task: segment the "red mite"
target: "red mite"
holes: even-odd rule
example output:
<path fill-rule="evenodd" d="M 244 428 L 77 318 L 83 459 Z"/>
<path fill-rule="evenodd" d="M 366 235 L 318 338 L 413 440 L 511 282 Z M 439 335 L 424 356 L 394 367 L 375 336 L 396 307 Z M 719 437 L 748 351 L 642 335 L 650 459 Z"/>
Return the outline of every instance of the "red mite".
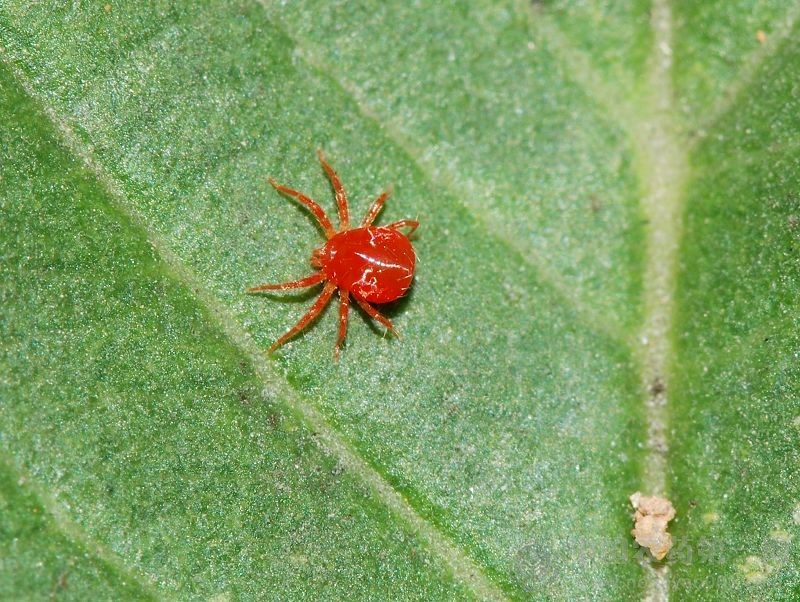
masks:
<path fill-rule="evenodd" d="M 297 200 L 311 211 L 321 226 L 327 238 L 325 245 L 313 251 L 310 264 L 320 270 L 312 275 L 298 280 L 279 284 L 266 284 L 248 289 L 248 293 L 272 290 L 286 290 L 307 287 L 324 282 L 323 290 L 307 313 L 269 348 L 270 353 L 302 330 L 321 313 L 337 289 L 339 293 L 339 330 L 333 356 L 338 360 L 340 347 L 346 335 L 351 296 L 367 314 L 397 334 L 390 320 L 376 310 L 371 303 L 387 303 L 402 297 L 411 285 L 414 273 L 416 256 L 408 237 L 419 226 L 419 222 L 406 219 L 394 222 L 386 226 L 372 226 L 373 222 L 390 195 L 390 190 L 383 193 L 372 203 L 359 228 L 350 228 L 348 204 L 346 194 L 337 174 L 325 160 L 322 151 L 318 151 L 319 159 L 330 180 L 336 196 L 340 225 L 337 233 L 323 209 L 314 201 L 300 192 L 281 185 L 270 178 L 269 182 L 278 191 Z M 407 235 L 400 231 L 409 227 Z"/>

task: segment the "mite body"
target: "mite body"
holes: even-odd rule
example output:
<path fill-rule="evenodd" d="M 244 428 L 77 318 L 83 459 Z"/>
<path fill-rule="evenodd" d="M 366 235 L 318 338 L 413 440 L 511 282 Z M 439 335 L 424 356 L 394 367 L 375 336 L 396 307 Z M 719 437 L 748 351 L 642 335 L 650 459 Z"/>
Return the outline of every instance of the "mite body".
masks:
<path fill-rule="evenodd" d="M 295 199 L 309 209 L 319 222 L 327 238 L 326 244 L 312 252 L 311 265 L 319 270 L 310 276 L 286 283 L 260 285 L 246 291 L 251 293 L 273 290 L 290 290 L 324 283 L 323 291 L 306 314 L 269 348 L 270 353 L 302 330 L 320 314 L 337 290 L 340 298 L 339 331 L 334 350 L 335 359 L 346 335 L 351 297 L 370 316 L 396 334 L 392 322 L 370 304 L 390 302 L 402 297 L 408 290 L 413 280 L 416 256 L 408 236 L 420 225 L 415 220 L 401 220 L 385 226 L 371 225 L 391 193 L 387 190 L 373 202 L 359 227 L 350 229 L 348 204 L 345 191 L 336 173 L 325 160 L 320 150 L 319 159 L 330 180 L 336 194 L 340 225 L 337 232 L 324 211 L 316 202 L 298 191 L 285 187 L 270 179 L 271 185 L 280 192 Z"/>

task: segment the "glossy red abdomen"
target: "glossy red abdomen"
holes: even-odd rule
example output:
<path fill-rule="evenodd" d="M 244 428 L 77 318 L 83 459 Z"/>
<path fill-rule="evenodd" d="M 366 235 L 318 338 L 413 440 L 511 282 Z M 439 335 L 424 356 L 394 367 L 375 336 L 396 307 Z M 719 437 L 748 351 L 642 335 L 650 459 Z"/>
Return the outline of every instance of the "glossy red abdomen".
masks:
<path fill-rule="evenodd" d="M 331 238 L 324 247 L 315 252 L 313 260 L 324 272 L 328 280 L 336 284 L 340 288 L 351 292 L 363 300 L 376 303 L 384 303 L 392 301 L 404 295 L 410 286 L 413 278 L 416 258 L 411 243 L 405 235 L 395 229 L 369 226 L 340 232 Z"/>

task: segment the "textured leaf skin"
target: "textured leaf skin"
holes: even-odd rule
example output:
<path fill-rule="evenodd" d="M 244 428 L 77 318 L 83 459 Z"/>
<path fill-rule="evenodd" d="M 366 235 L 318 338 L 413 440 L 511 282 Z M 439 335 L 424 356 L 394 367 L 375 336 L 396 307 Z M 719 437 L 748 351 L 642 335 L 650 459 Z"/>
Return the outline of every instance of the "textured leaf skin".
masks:
<path fill-rule="evenodd" d="M 635 2 L 429 2 L 9 3 L 0 8 L 0 351 L 0 598 L 135 599 L 639 599 L 658 590 L 657 599 L 796 599 L 800 590 L 800 505 L 799 220 L 800 49 L 795 7 L 785 1 Z M 323 147 L 346 185 L 355 217 L 390 183 L 395 191 L 379 221 L 419 218 L 417 278 L 409 295 L 386 309 L 404 336 L 396 341 L 354 314 L 340 363 L 331 362 L 336 311 L 270 358 L 263 352 L 309 305 L 314 294 L 248 298 L 245 287 L 307 276 L 310 251 L 322 241 L 313 221 L 270 188 L 267 176 L 308 193 L 333 214 L 332 194 L 313 153 Z M 668 571 L 635 558 L 628 495 L 659 480 L 678 511 Z M 664 466 L 652 468 L 653 370 L 666 387 Z M 642 338 L 655 313 L 669 321 L 660 363 Z M 665 266 L 652 265 L 658 231 L 671 232 Z M 653 306 L 654 275 L 663 267 L 668 295 Z M 653 222 L 654 202 L 670 203 L 670 224 Z M 669 69 L 658 71 L 667 40 Z"/>

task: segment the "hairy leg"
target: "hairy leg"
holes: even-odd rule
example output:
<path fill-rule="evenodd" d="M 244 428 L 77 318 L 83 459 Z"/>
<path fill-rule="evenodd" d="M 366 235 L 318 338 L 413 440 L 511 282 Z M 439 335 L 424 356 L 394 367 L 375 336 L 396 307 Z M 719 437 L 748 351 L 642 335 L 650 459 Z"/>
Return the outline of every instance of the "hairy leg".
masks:
<path fill-rule="evenodd" d="M 267 284 L 261 285 L 247 289 L 246 293 L 252 293 L 270 290 L 287 290 L 308 287 L 321 282 L 325 279 L 323 272 L 318 272 L 305 278 L 289 282 L 277 284 Z"/>
<path fill-rule="evenodd" d="M 386 227 L 397 230 L 408 227 L 410 229 L 406 236 L 410 236 L 419 226 L 419 222 L 415 220 L 404 219 L 391 223 Z"/>
<path fill-rule="evenodd" d="M 269 348 L 268 352 L 271 353 L 280 346 L 302 330 L 320 314 L 330 300 L 336 288 L 335 283 L 327 282 L 322 292 L 315 302 L 305 315 L 288 331 L 282 336 Z"/>
<path fill-rule="evenodd" d="M 370 226 L 382 208 L 384 204 L 391 194 L 391 190 L 389 189 L 384 192 L 372 203 L 362 222 L 361 226 L 364 227 Z"/>
<path fill-rule="evenodd" d="M 318 148 L 318 156 L 323 168 L 327 174 L 334 189 L 338 208 L 340 223 L 340 231 L 349 230 L 349 214 L 348 203 L 345 191 L 337 174 L 333 168 L 326 162 L 322 150 Z"/>
<path fill-rule="evenodd" d="M 339 316 L 339 328 L 338 335 L 334 350 L 334 356 L 337 362 L 339 358 L 340 348 L 345 338 L 347 330 L 349 314 L 349 306 L 350 300 L 348 291 L 344 291 L 340 289 L 339 292 L 340 299 Z"/>
<path fill-rule="evenodd" d="M 361 308 L 372 318 L 382 324 L 392 332 L 395 336 L 399 336 L 399 334 L 389 319 L 384 316 L 369 303 L 355 296 L 354 297 Z"/>
<path fill-rule="evenodd" d="M 309 209 L 317 219 L 324 231 L 327 238 L 331 238 L 335 233 L 333 226 L 323 209 L 314 201 L 305 195 L 295 190 L 279 184 L 274 179 L 269 178 L 269 183 L 278 191 L 297 200 Z"/>

